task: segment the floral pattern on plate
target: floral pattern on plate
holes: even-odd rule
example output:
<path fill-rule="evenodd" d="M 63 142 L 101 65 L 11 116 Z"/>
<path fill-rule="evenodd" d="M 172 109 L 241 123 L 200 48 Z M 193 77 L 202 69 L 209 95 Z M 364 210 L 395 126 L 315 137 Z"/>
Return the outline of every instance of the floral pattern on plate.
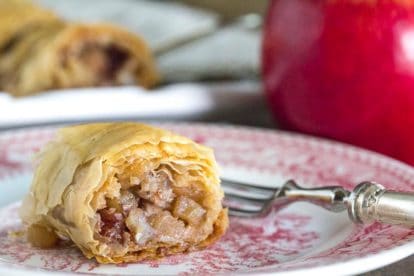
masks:
<path fill-rule="evenodd" d="M 185 255 L 171 256 L 159 261 L 149 261 L 137 264 L 111 265 L 100 265 L 92 260 L 88 260 L 73 246 L 66 243 L 55 249 L 44 250 L 33 248 L 25 242 L 24 237 L 15 233 L 22 227 L 17 213 L 19 202 L 3 207 L 0 211 L 0 218 L 3 222 L 0 228 L 0 268 L 33 270 L 38 269 L 83 273 L 118 274 L 133 274 L 138 271 L 143 274 L 175 273 L 180 274 L 242 272 L 264 272 L 297 271 L 301 269 L 320 269 L 324 267 L 337 267 L 352 262 L 360 264 L 344 271 L 352 273 L 362 272 L 385 264 L 380 262 L 364 266 L 364 260 L 375 255 L 387 255 L 400 248 L 404 249 L 399 258 L 413 253 L 414 230 L 377 224 L 357 227 L 348 222 L 345 215 L 331 214 L 314 206 L 298 203 L 278 212 L 274 211 L 267 217 L 247 220 L 232 218 L 229 230 L 221 240 L 206 250 Z M 201 124 L 160 124 L 165 127 L 214 148 L 217 159 L 227 177 L 267 185 L 277 185 L 290 178 L 294 178 L 305 186 L 341 185 L 349 189 L 361 181 L 374 179 L 389 188 L 400 190 L 414 189 L 414 169 L 377 154 L 349 146 L 300 135 L 261 129 Z M 0 195 L 6 182 L 23 195 L 25 189 L 19 187 L 19 175 L 30 174 L 33 154 L 52 138 L 56 130 L 52 128 L 35 128 L 8 132 L 0 135 Z M 398 258 L 387 257 L 388 263 Z"/>

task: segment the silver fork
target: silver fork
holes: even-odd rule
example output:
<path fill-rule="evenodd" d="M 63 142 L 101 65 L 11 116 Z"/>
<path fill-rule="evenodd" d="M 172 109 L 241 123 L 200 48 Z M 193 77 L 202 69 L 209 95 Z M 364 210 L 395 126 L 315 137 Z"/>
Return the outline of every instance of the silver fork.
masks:
<path fill-rule="evenodd" d="M 262 187 L 254 185 L 230 180 L 222 178 L 222 184 L 225 194 L 225 205 L 229 210 L 230 215 L 242 217 L 255 217 L 266 216 L 272 208 L 280 209 L 294 202 L 305 201 L 322 207 L 333 212 L 341 212 L 347 210 L 349 218 L 355 223 L 364 224 L 370 223 L 376 221 L 388 224 L 395 224 L 410 227 L 414 227 L 414 193 L 398 192 L 385 189 L 382 185 L 369 181 L 363 182 L 355 187 L 353 191 L 349 191 L 339 186 L 334 186 L 315 188 L 306 188 L 300 187 L 295 181 L 290 180 L 280 187 L 276 188 Z"/>

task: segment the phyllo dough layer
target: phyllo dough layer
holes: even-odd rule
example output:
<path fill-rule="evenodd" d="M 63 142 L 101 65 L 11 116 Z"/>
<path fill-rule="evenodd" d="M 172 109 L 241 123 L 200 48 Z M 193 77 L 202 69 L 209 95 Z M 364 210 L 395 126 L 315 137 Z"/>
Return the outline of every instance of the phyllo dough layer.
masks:
<path fill-rule="evenodd" d="M 203 248 L 215 241 L 224 233 L 228 223 L 227 212 L 222 206 L 223 193 L 217 173 L 217 167 L 212 150 L 183 137 L 164 130 L 137 123 L 99 123 L 61 128 L 54 141 L 50 142 L 39 156 L 40 161 L 35 172 L 30 192 L 25 199 L 20 210 L 22 220 L 28 227 L 28 238 L 34 245 L 46 247 L 51 246 L 57 241 L 56 237 L 72 240 L 89 259 L 95 257 L 100 263 L 115 263 L 136 261 L 161 257 L 171 254 L 196 250 Z"/>
<path fill-rule="evenodd" d="M 159 76 L 150 49 L 142 38 L 119 27 L 109 24 L 79 24 L 67 22 L 60 19 L 51 12 L 38 7 L 29 1 L 19 0 L 0 0 L 0 90 L 6 91 L 15 96 L 24 96 L 48 90 L 68 88 L 125 85 L 139 85 L 145 87 L 151 87 L 159 81 Z"/>

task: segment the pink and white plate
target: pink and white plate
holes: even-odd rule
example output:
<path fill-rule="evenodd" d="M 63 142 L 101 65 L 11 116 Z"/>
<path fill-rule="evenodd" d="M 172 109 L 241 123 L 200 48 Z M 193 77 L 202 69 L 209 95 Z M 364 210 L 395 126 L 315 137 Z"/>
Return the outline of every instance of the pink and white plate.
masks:
<path fill-rule="evenodd" d="M 47 250 L 34 249 L 23 238 L 10 233 L 22 228 L 17 212 L 20 200 L 26 192 L 30 183 L 32 171 L 31 164 L 32 155 L 54 135 L 56 128 L 46 127 L 4 132 L 0 137 L 0 275 L 7 275 L 63 273 L 127 275 L 138 274 L 178 274 L 182 275 L 243 273 L 262 274 L 283 274 L 293 275 L 304 273 L 356 274 L 384 266 L 414 253 L 414 230 L 399 227 L 376 224 L 360 227 L 349 222 L 345 213 L 335 214 L 305 203 L 298 203 L 262 219 L 232 219 L 227 234 L 218 242 L 204 251 L 170 257 L 163 260 L 124 265 L 100 265 L 83 257 L 76 247 L 65 247 Z M 305 186 L 341 185 L 350 189 L 362 180 L 374 180 L 389 188 L 399 190 L 414 190 L 414 169 L 401 163 L 374 153 L 345 145 L 314 138 L 282 132 L 241 127 L 200 124 L 160 124 L 165 127 L 214 148 L 218 161 L 222 168 L 222 174 L 229 178 L 242 180 L 261 185 L 279 185 L 291 177 Z"/>

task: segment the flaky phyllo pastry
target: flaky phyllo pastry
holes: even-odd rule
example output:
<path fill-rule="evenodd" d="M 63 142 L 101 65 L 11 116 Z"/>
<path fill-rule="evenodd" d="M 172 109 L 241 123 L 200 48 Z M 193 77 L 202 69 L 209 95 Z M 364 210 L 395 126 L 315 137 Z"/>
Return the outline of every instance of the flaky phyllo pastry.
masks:
<path fill-rule="evenodd" d="M 72 240 L 88 258 L 96 258 L 98 262 L 105 263 L 129 262 L 157 258 L 171 254 L 202 249 L 217 240 L 225 231 L 228 224 L 227 211 L 222 206 L 223 195 L 212 150 L 183 137 L 164 130 L 137 123 L 100 123 L 67 127 L 60 130 L 55 140 L 49 143 L 39 155 L 39 161 L 29 193 L 23 202 L 20 211 L 21 218 L 27 227 L 28 239 L 35 246 L 48 247 L 53 246 L 59 238 Z"/>
<path fill-rule="evenodd" d="M 16 96 L 23 96 L 47 90 L 77 87 L 127 85 L 140 85 L 146 87 L 152 87 L 158 80 L 158 76 L 152 56 L 149 49 L 143 39 L 118 27 L 108 24 L 76 24 L 63 21 L 51 12 L 36 6 L 29 1 L 19 0 L 0 0 L 0 89 L 11 93 Z"/>

